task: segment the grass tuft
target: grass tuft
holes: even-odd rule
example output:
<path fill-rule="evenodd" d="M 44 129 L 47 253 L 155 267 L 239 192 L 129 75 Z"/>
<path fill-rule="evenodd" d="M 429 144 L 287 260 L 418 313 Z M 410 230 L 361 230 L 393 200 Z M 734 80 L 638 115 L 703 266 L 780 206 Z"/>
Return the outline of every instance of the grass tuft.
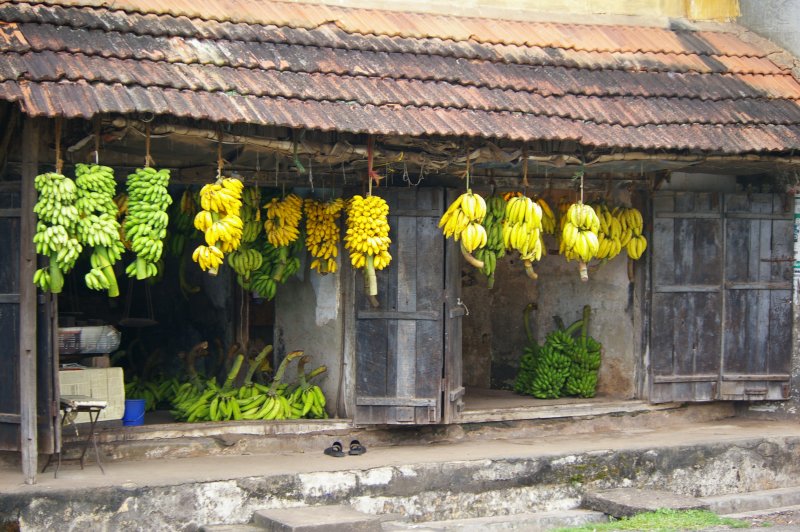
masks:
<path fill-rule="evenodd" d="M 604 523 L 587 524 L 580 527 L 560 528 L 552 532 L 591 532 L 635 531 L 670 532 L 698 530 L 702 530 L 709 527 L 720 526 L 727 526 L 733 528 L 745 528 L 750 526 L 748 522 L 730 518 L 721 517 L 709 511 L 703 510 L 677 510 L 661 509 L 653 512 L 641 513 L 629 518 L 625 518 Z"/>

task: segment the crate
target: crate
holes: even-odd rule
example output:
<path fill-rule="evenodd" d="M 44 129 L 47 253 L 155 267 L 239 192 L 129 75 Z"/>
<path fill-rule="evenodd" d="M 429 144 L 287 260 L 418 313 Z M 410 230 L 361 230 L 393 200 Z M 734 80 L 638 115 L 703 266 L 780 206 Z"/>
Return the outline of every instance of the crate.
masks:
<path fill-rule="evenodd" d="M 112 326 L 108 325 L 101 326 L 67 327 L 58 329 L 59 337 L 59 354 L 108 354 L 118 349 L 121 341 L 121 332 Z"/>
<path fill-rule="evenodd" d="M 73 369 L 59 371 L 60 395 L 82 395 L 107 401 L 107 406 L 100 414 L 98 421 L 123 419 L 125 402 L 124 377 L 122 368 L 116 367 L 109 368 Z M 76 419 L 76 423 L 89 422 L 88 413 L 80 413 Z"/>

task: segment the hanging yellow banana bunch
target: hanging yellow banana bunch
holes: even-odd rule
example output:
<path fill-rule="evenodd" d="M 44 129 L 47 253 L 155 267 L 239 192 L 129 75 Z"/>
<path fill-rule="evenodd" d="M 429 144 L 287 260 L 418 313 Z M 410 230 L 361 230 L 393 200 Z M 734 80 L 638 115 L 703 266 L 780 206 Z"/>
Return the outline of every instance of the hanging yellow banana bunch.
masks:
<path fill-rule="evenodd" d="M 199 245 L 193 253 L 192 259 L 197 262 L 203 271 L 207 271 L 212 275 L 216 275 L 226 253 L 232 252 L 238 248 L 241 242 L 243 223 L 240 217 L 240 210 L 242 205 L 241 196 L 243 184 L 239 179 L 233 178 L 221 177 L 215 183 L 205 185 L 200 192 L 200 201 L 202 210 L 197 213 L 194 222 L 196 228 L 205 234 L 206 245 Z"/>
<path fill-rule="evenodd" d="M 505 223 L 503 229 L 503 242 L 507 249 L 518 251 L 525 267 L 526 273 L 530 278 L 534 279 L 538 277 L 532 267 L 532 263 L 541 259 L 544 249 L 541 237 L 543 212 L 541 206 L 528 197 L 520 195 L 510 198 L 506 205 L 505 216 Z"/>
<path fill-rule="evenodd" d="M 643 227 L 643 220 L 640 210 L 631 207 L 629 208 L 620 208 L 617 214 L 618 219 L 622 227 L 624 245 L 629 257 L 634 260 L 638 260 L 647 248 L 647 239 L 642 235 Z"/>
<path fill-rule="evenodd" d="M 593 206 L 600 222 L 600 228 L 598 234 L 598 250 L 594 256 L 598 259 L 609 260 L 618 255 L 623 248 L 622 239 L 622 226 L 618 218 L 613 215 L 607 205 L 598 203 Z"/>
<path fill-rule="evenodd" d="M 340 198 L 325 203 L 312 199 L 307 199 L 303 202 L 306 216 L 306 247 L 314 258 L 311 263 L 310 268 L 316 270 L 319 274 L 335 273 L 337 269 L 338 244 L 340 239 L 339 221 L 345 202 Z"/>
<path fill-rule="evenodd" d="M 466 192 L 458 197 L 447 209 L 441 218 L 438 225 L 443 231 L 445 238 L 452 238 L 460 243 L 462 254 L 469 263 L 478 268 L 483 268 L 486 264 L 473 256 L 472 252 L 486 245 L 488 238 L 486 231 L 482 224 L 485 217 L 487 208 L 485 200 L 479 195 L 474 193 L 468 188 Z"/>
<path fill-rule="evenodd" d="M 389 207 L 383 198 L 371 195 L 364 197 L 357 195 L 348 201 L 346 222 L 347 228 L 344 239 L 345 247 L 349 252 L 352 266 L 357 269 L 363 268 L 365 273 L 367 296 L 377 296 L 377 281 L 374 270 L 381 270 L 390 264 L 392 258 L 388 251 L 390 243 L 388 217 Z"/>
<path fill-rule="evenodd" d="M 267 218 L 264 224 L 265 229 L 269 243 L 276 247 L 286 246 L 297 240 L 300 234 L 299 227 L 302 216 L 302 201 L 300 197 L 294 194 L 290 194 L 282 199 L 274 198 L 264 206 L 267 212 Z"/>

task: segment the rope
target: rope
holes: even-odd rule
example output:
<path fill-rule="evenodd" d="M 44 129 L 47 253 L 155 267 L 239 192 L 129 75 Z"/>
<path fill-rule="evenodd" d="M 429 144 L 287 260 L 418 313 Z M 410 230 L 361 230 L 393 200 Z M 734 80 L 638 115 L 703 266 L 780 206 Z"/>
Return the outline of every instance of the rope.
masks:
<path fill-rule="evenodd" d="M 528 178 L 528 155 L 527 146 L 523 146 L 523 176 L 522 181 L 523 191 L 523 195 L 525 195 L 529 185 Z"/>
<path fill-rule="evenodd" d="M 222 172 L 224 165 L 224 160 L 222 156 L 222 133 L 221 129 L 218 129 L 218 135 L 217 158 L 217 180 L 220 180 L 222 177 Z"/>
<path fill-rule="evenodd" d="M 100 136 L 101 132 L 101 122 L 99 118 L 95 120 L 94 137 L 95 151 L 94 149 L 95 155 L 95 164 L 99 165 Z"/>
<path fill-rule="evenodd" d="M 145 122 L 145 149 L 146 153 L 145 158 L 145 164 L 144 162 L 145 167 L 149 167 L 152 160 L 150 153 L 151 135 L 151 131 L 150 122 Z"/>
<path fill-rule="evenodd" d="M 63 167 L 63 161 L 61 158 L 61 143 L 62 123 L 62 119 L 59 115 L 55 119 L 55 165 L 56 173 L 61 174 Z"/>

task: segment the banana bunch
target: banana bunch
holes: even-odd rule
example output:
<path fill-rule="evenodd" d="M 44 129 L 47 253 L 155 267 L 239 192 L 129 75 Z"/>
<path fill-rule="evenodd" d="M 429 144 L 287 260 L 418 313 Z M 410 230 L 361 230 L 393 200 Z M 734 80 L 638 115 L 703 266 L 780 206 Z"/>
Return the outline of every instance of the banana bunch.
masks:
<path fill-rule="evenodd" d="M 194 194 L 190 187 L 186 187 L 181 195 L 179 201 L 173 201 L 169 214 L 170 229 L 168 232 L 168 248 L 171 255 L 179 259 L 182 257 L 184 250 L 189 239 L 193 236 L 195 231 L 194 224 L 194 219 L 197 213 L 197 205 Z"/>
<path fill-rule="evenodd" d="M 126 398 L 139 398 L 145 400 L 145 411 L 152 411 L 156 409 L 157 405 L 163 401 L 170 401 L 179 388 L 179 383 L 174 377 L 157 381 L 141 381 L 138 376 L 134 376 L 130 381 L 126 382 L 124 387 Z"/>
<path fill-rule="evenodd" d="M 587 336 L 575 342 L 575 346 L 570 355 L 571 360 L 570 373 L 565 383 L 564 391 L 569 395 L 583 397 L 595 397 L 598 377 L 598 370 L 601 364 L 601 344 L 592 338 Z"/>
<path fill-rule="evenodd" d="M 390 244 L 388 217 L 389 208 L 384 199 L 378 196 L 366 196 L 354 195 L 347 204 L 346 233 L 344 239 L 346 249 L 350 252 L 351 264 L 356 269 L 365 268 L 370 257 L 374 258 L 374 268 L 378 270 L 384 269 L 390 263 L 392 258 L 388 251 Z"/>
<path fill-rule="evenodd" d="M 335 273 L 337 269 L 338 244 L 340 239 L 339 219 L 345 204 L 344 200 L 338 198 L 325 203 L 309 198 L 304 201 L 304 209 L 306 217 L 306 233 L 305 244 L 313 259 L 309 267 L 321 274 Z"/>
<path fill-rule="evenodd" d="M 515 195 L 506 202 L 505 220 L 503 228 L 503 243 L 508 250 L 514 250 L 518 251 L 523 262 L 527 276 L 536 280 L 537 276 L 533 270 L 532 263 L 541 259 L 545 249 L 542 238 L 542 222 L 543 212 L 541 206 L 530 198 L 522 195 Z"/>
<path fill-rule="evenodd" d="M 316 385 L 308 385 L 304 387 L 302 385 L 297 387 L 289 397 L 289 402 L 294 409 L 296 404 L 299 408 L 297 418 L 324 419 L 328 417 L 325 409 L 326 399 L 320 387 Z"/>
<path fill-rule="evenodd" d="M 272 300 L 275 296 L 278 284 L 283 284 L 299 270 L 301 262 L 299 256 L 303 249 L 303 242 L 299 238 L 289 245 L 276 247 L 264 240 L 261 249 L 262 263 L 259 269 L 252 273 L 250 282 L 243 284 L 240 278 L 240 283 L 245 289 L 249 289 L 268 300 Z"/>
<path fill-rule="evenodd" d="M 90 246 L 94 248 L 90 257 L 91 269 L 84 277 L 86 286 L 94 290 L 107 290 L 109 297 L 118 297 L 119 290 L 113 266 L 120 258 L 125 248 L 120 238 L 120 224 L 117 219 L 119 210 L 114 199 L 116 184 L 112 168 L 97 165 L 76 164 L 77 207 L 81 216 L 77 229 L 78 240 L 85 246 Z"/>
<path fill-rule="evenodd" d="M 243 232 L 243 223 L 240 213 L 242 205 L 241 196 L 244 185 L 239 179 L 225 177 L 218 179 L 216 183 L 204 185 L 200 193 L 200 202 L 202 210 L 197 213 L 194 220 L 195 227 L 204 233 L 206 245 L 200 245 L 194 251 L 192 257 L 193 261 L 197 262 L 203 271 L 207 271 L 212 275 L 216 275 L 224 257 L 224 253 L 230 253 L 239 248 Z"/>
<path fill-rule="evenodd" d="M 487 212 L 487 206 L 485 200 L 479 195 L 473 193 L 470 188 L 465 193 L 458 197 L 447 209 L 440 219 L 438 226 L 443 229 L 444 236 L 448 238 L 453 237 L 455 241 L 461 240 L 461 246 L 469 255 L 475 250 L 483 247 L 487 244 L 488 236 L 485 228 L 482 224 Z"/>
<path fill-rule="evenodd" d="M 127 215 L 123 224 L 126 239 L 131 241 L 131 250 L 138 256 L 126 269 L 127 274 L 140 280 L 159 275 L 157 264 L 163 251 L 163 240 L 166 236 L 169 217 L 166 211 L 172 201 L 167 189 L 170 177 L 169 170 L 165 169 L 159 170 L 149 167 L 145 167 L 137 170 L 127 178 L 127 192 L 128 196 Z"/>
<path fill-rule="evenodd" d="M 505 255 L 506 249 L 503 239 L 503 227 L 505 216 L 506 201 L 500 195 L 492 195 L 486 201 L 486 215 L 482 223 L 487 235 L 487 241 L 485 247 L 477 249 L 474 254 L 475 258 L 484 263 L 484 265 L 480 270 L 488 279 L 488 286 L 491 290 L 495 281 L 495 274 L 497 260 Z"/>
<path fill-rule="evenodd" d="M 352 266 L 357 269 L 364 269 L 366 292 L 369 297 L 377 296 L 377 279 L 374 270 L 382 270 L 390 264 L 392 258 L 388 250 L 391 243 L 388 220 L 389 207 L 385 200 L 379 196 L 369 195 L 365 197 L 354 195 L 347 204 L 346 233 L 344 239 L 345 247 L 349 252 Z"/>
<path fill-rule="evenodd" d="M 554 212 L 546 201 L 541 197 L 536 200 L 536 202 L 542 210 L 542 231 L 548 234 L 555 235 L 557 222 Z"/>
<path fill-rule="evenodd" d="M 559 398 L 562 394 L 562 390 L 569 375 L 571 361 L 563 351 L 552 344 L 546 341 L 539 351 L 536 362 L 536 372 L 531 384 L 530 393 L 535 397 L 543 399 L 548 398 Z"/>
<path fill-rule="evenodd" d="M 79 212 L 75 205 L 77 198 L 77 187 L 73 180 L 59 173 L 46 173 L 36 176 L 34 185 L 38 193 L 38 199 L 33 209 L 39 219 L 33 239 L 37 253 L 49 257 L 49 267 L 38 269 L 35 273 L 33 279 L 34 284 L 43 290 L 58 294 L 63 290 L 64 275 L 73 268 L 82 250 L 82 246 L 77 237 L 77 229 L 79 221 Z"/>
<path fill-rule="evenodd" d="M 300 234 L 299 226 L 302 216 L 302 201 L 300 197 L 295 194 L 290 194 L 282 199 L 274 198 L 267 203 L 264 207 L 267 212 L 267 218 L 264 223 L 264 227 L 269 243 L 276 247 L 287 246 L 299 238 Z"/>
<path fill-rule="evenodd" d="M 260 188 L 253 186 L 243 188 L 242 195 L 242 206 L 240 214 L 243 222 L 242 243 L 246 244 L 254 242 L 261 232 L 263 225 L 261 222 L 261 211 L 260 207 L 261 201 L 261 197 Z"/>
<path fill-rule="evenodd" d="M 228 263 L 238 275 L 239 279 L 239 284 L 245 287 L 250 280 L 252 273 L 260 268 L 263 261 L 262 255 L 256 248 L 241 248 L 228 254 L 227 259 Z"/>
<path fill-rule="evenodd" d="M 574 260 L 587 263 L 596 255 L 599 247 L 598 233 L 600 229 L 600 221 L 594 209 L 589 205 L 578 202 L 570 205 L 563 218 L 560 248 L 560 252 L 569 260 Z"/>
<path fill-rule="evenodd" d="M 619 220 L 609 209 L 607 205 L 603 204 L 596 204 L 592 206 L 597 215 L 600 222 L 600 228 L 598 234 L 598 250 L 594 257 L 600 259 L 609 260 L 618 255 L 623 248 L 622 241 L 623 232 L 621 224 Z"/>
<path fill-rule="evenodd" d="M 629 257 L 634 260 L 638 260 L 647 248 L 647 239 L 642 235 L 643 227 L 643 220 L 640 210 L 632 208 L 622 208 L 617 212 L 617 216 L 623 228 L 623 246 L 625 246 Z"/>

